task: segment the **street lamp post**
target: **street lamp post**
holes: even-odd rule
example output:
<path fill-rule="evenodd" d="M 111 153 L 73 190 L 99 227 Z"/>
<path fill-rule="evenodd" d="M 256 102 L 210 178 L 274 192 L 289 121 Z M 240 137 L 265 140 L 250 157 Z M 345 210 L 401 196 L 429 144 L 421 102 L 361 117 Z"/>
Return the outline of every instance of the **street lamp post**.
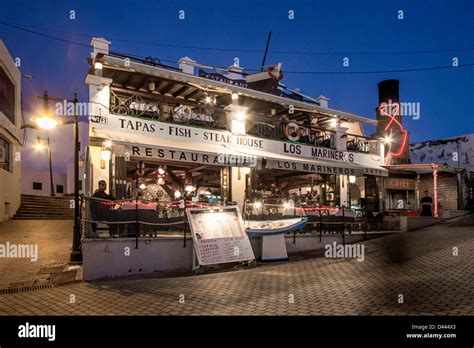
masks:
<path fill-rule="evenodd" d="M 38 150 L 41 150 L 42 148 L 41 140 L 43 140 L 47 142 L 47 146 L 49 162 L 50 182 L 50 196 L 55 196 L 52 167 L 52 159 L 50 141 L 49 135 L 47 138 L 42 138 L 38 136 L 37 139 L 37 144 L 36 146 Z"/>
<path fill-rule="evenodd" d="M 73 238 L 72 251 L 70 257 L 70 262 L 82 262 L 82 252 L 80 249 L 80 243 L 81 235 L 80 231 L 79 212 L 79 150 L 78 120 L 77 111 L 77 94 L 75 93 L 73 101 L 74 107 L 74 203 L 74 209 L 75 207 L 74 216 Z"/>
<path fill-rule="evenodd" d="M 74 219 L 73 234 L 72 251 L 70 257 L 70 262 L 75 263 L 82 263 L 82 253 L 80 249 L 80 243 L 81 235 L 80 231 L 79 210 L 80 209 L 79 202 L 79 143 L 78 124 L 77 105 L 78 101 L 76 92 L 74 95 L 74 100 L 65 99 L 69 103 L 73 102 L 74 108 L 74 118 L 73 122 L 67 122 L 61 123 L 52 115 L 48 114 L 48 101 L 51 100 L 63 102 L 64 99 L 49 97 L 47 91 L 45 91 L 43 96 L 36 97 L 44 100 L 44 113 L 38 116 L 33 118 L 39 128 L 44 129 L 52 129 L 59 125 L 74 124 Z"/>

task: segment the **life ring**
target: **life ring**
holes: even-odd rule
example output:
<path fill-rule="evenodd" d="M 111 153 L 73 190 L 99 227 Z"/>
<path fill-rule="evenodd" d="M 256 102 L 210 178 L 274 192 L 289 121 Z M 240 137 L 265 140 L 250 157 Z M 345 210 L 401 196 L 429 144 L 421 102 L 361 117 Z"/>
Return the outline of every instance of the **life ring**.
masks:
<path fill-rule="evenodd" d="M 300 127 L 297 123 L 293 122 L 291 122 L 287 124 L 285 128 L 285 134 L 287 138 L 291 141 L 297 141 L 300 139 L 302 132 L 301 128 Z M 293 130 L 294 132 L 294 133 L 292 132 Z"/>
<path fill-rule="evenodd" d="M 283 74 L 281 70 L 280 69 L 279 73 L 277 77 L 274 73 L 275 69 L 275 67 L 271 66 L 270 68 L 269 66 L 267 73 L 268 71 L 269 76 L 273 79 L 277 81 L 279 81 L 283 79 Z"/>

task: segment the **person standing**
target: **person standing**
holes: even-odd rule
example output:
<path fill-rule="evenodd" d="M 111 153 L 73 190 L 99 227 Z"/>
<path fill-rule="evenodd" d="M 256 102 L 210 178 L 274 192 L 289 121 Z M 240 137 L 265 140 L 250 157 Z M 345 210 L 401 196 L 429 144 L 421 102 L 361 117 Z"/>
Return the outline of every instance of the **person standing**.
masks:
<path fill-rule="evenodd" d="M 421 200 L 421 216 L 432 216 L 432 210 L 433 200 L 431 196 L 429 196 L 429 193 L 426 189 L 424 192 L 424 196 Z"/>

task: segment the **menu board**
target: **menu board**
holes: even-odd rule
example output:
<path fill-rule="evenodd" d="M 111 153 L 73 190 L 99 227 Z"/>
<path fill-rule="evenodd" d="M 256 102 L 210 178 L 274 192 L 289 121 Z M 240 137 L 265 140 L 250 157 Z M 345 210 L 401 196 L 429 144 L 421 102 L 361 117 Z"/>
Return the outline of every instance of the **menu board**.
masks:
<path fill-rule="evenodd" d="M 187 214 L 191 228 L 197 258 L 200 265 L 207 265 L 234 262 L 241 262 L 255 259 L 251 245 L 245 230 L 242 218 L 238 207 L 225 207 L 217 209 L 195 208 L 187 209 Z"/>

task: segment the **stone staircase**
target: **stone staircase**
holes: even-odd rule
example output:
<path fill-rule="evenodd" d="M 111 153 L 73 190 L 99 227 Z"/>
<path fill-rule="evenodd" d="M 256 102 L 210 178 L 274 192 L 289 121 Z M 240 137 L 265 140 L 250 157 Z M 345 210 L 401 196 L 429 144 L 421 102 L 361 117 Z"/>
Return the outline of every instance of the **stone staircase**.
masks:
<path fill-rule="evenodd" d="M 70 201 L 73 197 L 67 197 L 59 196 L 55 197 L 47 196 L 31 195 L 21 194 L 21 205 L 17 212 L 12 219 L 17 220 L 74 220 L 74 209 L 70 208 Z"/>

